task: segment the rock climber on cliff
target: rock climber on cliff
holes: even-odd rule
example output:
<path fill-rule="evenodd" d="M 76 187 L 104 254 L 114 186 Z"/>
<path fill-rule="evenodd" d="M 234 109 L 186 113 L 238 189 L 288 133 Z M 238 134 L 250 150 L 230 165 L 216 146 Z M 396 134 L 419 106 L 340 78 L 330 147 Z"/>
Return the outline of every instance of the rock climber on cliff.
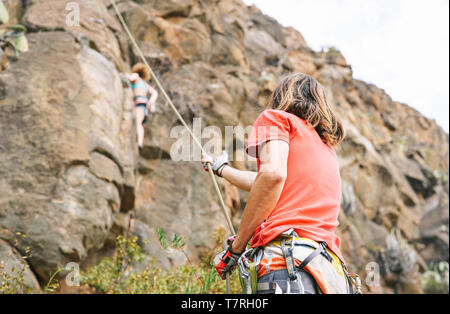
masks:
<path fill-rule="evenodd" d="M 158 92 L 147 83 L 151 78 L 150 72 L 146 65 L 142 63 L 136 63 L 132 69 L 132 73 L 127 74 L 127 78 L 131 83 L 136 111 L 135 109 L 137 141 L 140 151 L 143 147 L 144 135 L 144 125 L 148 119 L 149 113 L 154 113 L 156 108 L 156 101 L 158 97 Z"/>
<path fill-rule="evenodd" d="M 337 226 L 340 207 L 341 181 L 338 163 L 334 147 L 341 142 L 344 136 L 343 126 L 327 102 L 324 89 L 314 78 L 304 74 L 293 74 L 283 79 L 272 95 L 265 111 L 257 118 L 248 141 L 247 154 L 257 159 L 258 172 L 242 171 L 230 167 L 226 153 L 216 159 L 204 154 L 201 162 L 207 171 L 206 163 L 210 163 L 214 172 L 239 188 L 250 192 L 237 235 L 227 240 L 228 248 L 216 257 L 216 268 L 223 280 L 238 263 L 238 258 L 245 252 L 251 252 L 250 259 L 257 263 L 257 293 L 350 293 L 351 286 L 340 248 L 340 240 L 335 231 Z M 247 248 L 250 239 L 252 249 Z"/>

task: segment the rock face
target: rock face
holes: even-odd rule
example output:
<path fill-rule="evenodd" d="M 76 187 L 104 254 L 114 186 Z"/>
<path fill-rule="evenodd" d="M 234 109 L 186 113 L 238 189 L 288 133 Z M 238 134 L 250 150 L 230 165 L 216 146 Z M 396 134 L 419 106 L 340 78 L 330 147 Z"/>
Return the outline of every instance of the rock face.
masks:
<path fill-rule="evenodd" d="M 29 246 L 34 256 L 27 260 L 33 273 L 42 283 L 48 279 L 48 274 L 72 260 L 87 266 L 109 251 L 115 236 L 128 230 L 149 242 L 145 249 L 166 268 L 185 262 L 183 258 L 172 252 L 168 255 L 160 249 L 155 230 L 160 227 L 168 234 L 177 233 L 186 238 L 186 250 L 193 259 L 211 250 L 213 230 L 226 227 L 208 174 L 202 170 L 198 162 L 180 162 L 171 159 L 171 147 L 181 135 L 171 135 L 171 130 L 179 124 L 169 107 L 160 98 L 157 111 L 147 124 L 144 153 L 138 157 L 135 142 L 132 96 L 129 87 L 121 82 L 120 73 L 126 71 L 138 58 L 107 1 L 79 1 L 80 26 L 67 26 L 67 1 L 6 1 L 17 20 L 29 28 L 30 49 L 0 75 L 0 246 L 22 253 Z M 370 261 L 380 264 L 381 282 L 376 285 L 366 284 L 366 292 L 418 292 L 417 281 L 399 286 L 390 274 L 393 267 L 386 261 L 390 251 L 386 239 L 392 229 L 397 229 L 415 251 L 415 259 L 423 268 L 435 261 L 448 260 L 448 135 L 432 121 L 406 105 L 393 101 L 381 88 L 353 79 L 351 67 L 337 49 L 317 52 L 310 49 L 301 34 L 292 28 L 285 28 L 253 7 L 247 7 L 239 0 L 175 0 L 116 1 L 142 50 L 185 119 L 201 118 L 202 128 L 212 124 L 224 133 L 225 126 L 246 127 L 252 124 L 281 77 L 292 72 L 304 72 L 317 78 L 326 88 L 346 129 L 346 139 L 337 150 L 343 181 L 342 209 L 338 231 L 343 241 L 342 246 L 349 268 L 366 278 Z M 219 179 L 220 186 L 237 226 L 248 196 Z M 237 168 L 255 168 L 254 162 L 235 162 Z M 225 149 L 242 144 L 238 138 L 235 143 L 225 143 Z M 27 236 L 15 241 L 17 231 Z M 395 278 L 409 275 L 397 270 Z"/>
<path fill-rule="evenodd" d="M 18 251 L 29 245 L 33 250 L 33 256 L 29 261 L 34 272 L 42 279 L 47 279 L 49 274 L 64 262 L 84 260 L 90 252 L 102 248 L 120 210 L 127 211 L 131 210 L 122 204 L 129 198 L 133 198 L 135 182 L 134 165 L 135 161 L 132 116 L 133 105 L 128 91 L 123 89 L 119 74 L 112 64 L 102 55 L 83 44 L 66 32 L 33 32 L 29 37 L 31 52 L 23 56 L 0 77 L 0 86 L 2 97 L 0 108 L 2 143 L 0 147 L 1 161 L 0 233 L 3 240 L 12 241 L 11 235 L 17 231 L 26 234 L 27 238 L 20 240 Z"/>

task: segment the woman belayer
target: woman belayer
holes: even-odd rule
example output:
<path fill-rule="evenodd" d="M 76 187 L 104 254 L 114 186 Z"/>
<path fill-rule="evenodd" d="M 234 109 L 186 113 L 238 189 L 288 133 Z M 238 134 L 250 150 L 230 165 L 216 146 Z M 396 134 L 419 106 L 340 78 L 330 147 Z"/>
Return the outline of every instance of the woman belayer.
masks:
<path fill-rule="evenodd" d="M 126 75 L 128 80 L 131 82 L 131 86 L 133 93 L 134 102 L 136 109 L 135 111 L 136 125 L 137 143 L 140 150 L 143 148 L 144 134 L 144 129 L 143 125 L 148 120 L 149 114 L 155 112 L 156 106 L 156 101 L 158 97 L 158 92 L 147 83 L 151 78 L 150 72 L 146 65 L 142 63 L 136 63 L 132 69 L 132 73 Z"/>
<path fill-rule="evenodd" d="M 247 154 L 257 159 L 258 172 L 242 171 L 233 168 L 229 165 L 226 153 L 216 159 L 204 154 L 201 162 L 207 171 L 206 163 L 210 163 L 214 172 L 239 188 L 250 192 L 237 234 L 227 240 L 227 249 L 216 257 L 216 269 L 223 280 L 238 264 L 242 271 L 244 260 L 257 263 L 257 290 L 252 293 L 298 293 L 303 294 L 326 293 L 352 293 L 352 282 L 347 271 L 340 248 L 340 238 L 335 234 L 340 209 L 341 181 L 337 157 L 333 148 L 343 140 L 344 134 L 343 127 L 327 101 L 324 88 L 312 77 L 301 73 L 290 75 L 283 79 L 272 95 L 264 112 L 256 119 L 246 149 Z M 248 243 L 251 239 L 251 249 L 248 249 Z M 247 259 L 240 258 L 243 254 Z"/>

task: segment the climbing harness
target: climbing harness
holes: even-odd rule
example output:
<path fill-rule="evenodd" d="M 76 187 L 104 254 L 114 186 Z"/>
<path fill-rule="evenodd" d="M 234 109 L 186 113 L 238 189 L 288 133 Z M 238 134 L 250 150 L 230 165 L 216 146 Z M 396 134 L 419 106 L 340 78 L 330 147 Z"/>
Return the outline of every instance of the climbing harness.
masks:
<path fill-rule="evenodd" d="M 135 104 L 145 104 L 147 105 L 149 101 L 148 95 L 149 93 L 148 88 L 145 82 L 142 79 L 137 82 L 132 82 L 131 84 L 131 88 L 132 90 L 139 89 L 141 88 L 145 90 L 146 95 L 136 95 L 132 98 L 135 102 Z"/>
<path fill-rule="evenodd" d="M 348 273 L 346 267 L 332 251 L 328 249 L 325 242 L 318 242 L 298 236 L 293 229 L 290 229 L 265 246 L 247 250 L 238 261 L 241 272 L 244 293 L 263 293 L 271 290 L 277 293 L 298 293 L 302 294 L 317 289 L 319 293 L 328 294 L 361 294 L 361 282 L 357 274 Z"/>
<path fill-rule="evenodd" d="M 181 115 L 175 106 L 152 69 L 148 63 L 142 51 L 138 45 L 134 37 L 128 27 L 125 21 L 114 0 L 109 0 L 114 9 L 121 24 L 136 50 L 143 63 L 147 66 L 154 81 L 158 87 L 166 101 L 174 112 L 178 119 L 182 124 L 188 132 L 194 141 L 195 144 L 199 147 L 202 152 L 206 154 L 205 150 L 200 142 L 196 137 L 191 129 Z M 213 184 L 215 190 L 218 197 L 220 206 L 223 214 L 225 218 L 231 234 L 236 234 L 230 218 L 228 214 L 226 206 L 216 179 L 210 163 L 207 163 L 207 165 Z M 227 274 L 226 278 L 227 284 L 227 293 L 231 293 L 229 275 Z"/>
<path fill-rule="evenodd" d="M 146 95 L 135 95 L 133 98 L 136 107 L 141 107 L 144 111 L 144 119 L 142 123 L 144 124 L 147 122 L 149 115 L 149 96 L 150 92 L 146 84 L 143 79 L 141 79 L 137 82 L 132 82 L 131 84 L 131 88 L 134 92 L 135 89 L 142 89 L 146 91 Z"/>

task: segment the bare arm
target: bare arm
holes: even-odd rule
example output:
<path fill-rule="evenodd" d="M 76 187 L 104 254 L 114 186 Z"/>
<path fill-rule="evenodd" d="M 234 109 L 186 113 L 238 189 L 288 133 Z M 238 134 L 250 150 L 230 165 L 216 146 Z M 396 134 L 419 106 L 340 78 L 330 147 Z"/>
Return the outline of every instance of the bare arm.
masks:
<path fill-rule="evenodd" d="M 247 244 L 257 228 L 268 216 L 278 201 L 282 191 L 287 175 L 287 162 L 289 151 L 289 144 L 283 141 L 276 140 L 266 143 L 263 148 L 260 155 L 260 170 L 251 189 L 247 203 L 236 238 L 232 245 L 233 252 L 239 253 L 244 251 Z"/>
<path fill-rule="evenodd" d="M 149 102 L 150 106 L 154 109 L 155 107 L 156 101 L 159 95 L 157 90 L 152 87 L 148 84 L 147 84 L 149 91 L 151 95 Z"/>
<path fill-rule="evenodd" d="M 224 178 L 229 182 L 239 188 L 245 191 L 250 192 L 256 178 L 257 172 L 239 170 L 232 167 L 227 164 L 224 165 L 216 171 Z M 202 153 L 202 162 L 203 164 L 208 162 L 212 164 L 215 160 L 210 156 Z"/>
<path fill-rule="evenodd" d="M 241 189 L 245 191 L 250 192 L 251 189 L 254 183 L 258 173 L 251 171 L 243 171 L 235 169 L 228 165 L 226 165 L 221 172 L 222 177 L 232 184 Z"/>

